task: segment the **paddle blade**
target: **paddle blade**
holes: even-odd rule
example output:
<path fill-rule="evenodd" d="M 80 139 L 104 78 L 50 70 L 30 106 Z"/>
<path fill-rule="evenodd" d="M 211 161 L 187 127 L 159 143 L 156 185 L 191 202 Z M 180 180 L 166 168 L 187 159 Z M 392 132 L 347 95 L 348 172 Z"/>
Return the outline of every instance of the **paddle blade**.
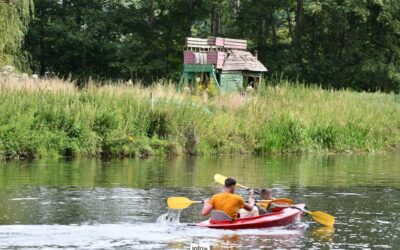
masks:
<path fill-rule="evenodd" d="M 272 203 L 282 204 L 282 203 L 284 204 L 291 205 L 293 204 L 293 200 L 286 198 L 276 198 L 278 199 L 268 200 L 256 200 L 257 203 L 261 203 L 266 204 L 273 202 Z"/>
<path fill-rule="evenodd" d="M 167 204 L 169 209 L 184 209 L 192 205 L 192 204 L 196 202 L 194 202 L 189 199 L 185 197 L 171 197 L 167 199 Z"/>
<path fill-rule="evenodd" d="M 333 227 L 333 226 L 335 222 L 335 217 L 334 217 L 331 215 L 321 211 L 314 211 L 312 212 L 308 211 L 308 212 L 312 217 L 314 220 L 326 226 Z"/>
<path fill-rule="evenodd" d="M 272 201 L 272 202 L 277 203 L 286 203 L 290 205 L 294 204 L 293 203 L 293 200 L 286 198 L 277 198 L 273 200 Z"/>
<path fill-rule="evenodd" d="M 214 176 L 214 180 L 217 184 L 218 183 L 222 185 L 225 185 L 225 180 L 228 178 L 220 174 L 215 174 Z M 249 188 L 238 183 L 235 185 L 241 188 L 246 189 L 248 190 Z"/>
<path fill-rule="evenodd" d="M 225 180 L 228 178 L 219 174 L 215 174 L 214 176 L 214 180 L 217 184 L 218 183 L 222 185 L 225 185 Z"/>

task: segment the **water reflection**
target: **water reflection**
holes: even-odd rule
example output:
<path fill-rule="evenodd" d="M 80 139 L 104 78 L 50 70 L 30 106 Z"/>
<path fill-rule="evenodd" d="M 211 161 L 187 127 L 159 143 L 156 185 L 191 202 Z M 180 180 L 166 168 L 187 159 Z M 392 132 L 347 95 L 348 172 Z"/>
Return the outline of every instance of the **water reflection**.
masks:
<path fill-rule="evenodd" d="M 322 227 L 318 227 L 314 228 L 311 230 L 311 234 L 314 239 L 318 241 L 323 241 L 330 242 L 332 241 L 334 236 L 335 230 L 333 227 L 329 227 L 323 226 Z"/>
<path fill-rule="evenodd" d="M 304 236 L 304 232 L 301 230 L 282 230 L 273 231 L 277 229 L 270 229 L 270 233 L 260 234 L 238 235 L 233 233 L 232 235 L 225 235 L 217 239 L 213 246 L 213 250 L 228 249 L 233 249 L 238 250 L 246 248 L 250 246 L 257 246 L 263 249 L 294 249 L 299 248 L 303 246 Z"/>
<path fill-rule="evenodd" d="M 123 247 L 137 249 L 187 249 L 191 242 L 208 242 L 218 249 L 264 248 L 268 249 L 281 248 L 369 248 L 378 249 L 400 245 L 400 213 L 398 209 L 400 205 L 400 154 L 383 155 L 309 156 L 292 156 L 261 158 L 246 156 L 241 157 L 131 160 L 111 160 L 106 162 L 97 160 L 18 162 L 0 163 L 0 226 L 0 249 L 17 248 L 43 248 L 50 246 L 57 248 L 104 248 Z M 243 184 L 253 187 L 271 187 L 275 196 L 291 198 L 300 203 L 305 202 L 309 209 L 325 211 L 338 217 L 335 229 L 322 227 L 308 217 L 297 227 L 239 231 L 215 230 L 187 226 L 186 223 L 194 223 L 204 219 L 200 214 L 201 206 L 194 205 L 180 213 L 181 224 L 162 223 L 156 219 L 167 212 L 166 197 L 185 196 L 197 201 L 220 191 L 221 187 L 213 184 L 213 175 L 217 172 L 225 175 L 234 176 Z M 248 197 L 247 191 L 238 190 L 243 196 Z"/>
<path fill-rule="evenodd" d="M 266 158 L 258 158 L 249 156 L 214 158 L 188 158 L 134 160 L 112 160 L 104 162 L 97 160 L 78 160 L 70 162 L 64 162 L 54 161 L 25 163 L 13 162 L 0 164 L 0 186 L 5 187 L 24 185 L 68 186 L 91 187 L 97 186 L 108 187 L 118 186 L 123 187 L 148 188 L 153 187 L 206 187 L 212 184 L 212 176 L 217 172 L 230 176 L 240 177 L 241 182 L 249 186 L 301 187 L 310 186 L 320 186 L 345 187 L 353 185 L 360 186 L 377 186 L 400 187 L 398 180 L 400 176 L 400 171 L 398 167 L 400 160 L 400 154 L 368 156 L 364 155 L 326 156 L 290 156 Z"/>

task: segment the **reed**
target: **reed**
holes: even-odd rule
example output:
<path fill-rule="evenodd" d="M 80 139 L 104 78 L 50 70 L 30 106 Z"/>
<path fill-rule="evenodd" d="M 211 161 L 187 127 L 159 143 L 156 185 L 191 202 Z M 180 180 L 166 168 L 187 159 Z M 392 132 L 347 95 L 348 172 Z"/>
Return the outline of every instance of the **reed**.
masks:
<path fill-rule="evenodd" d="M 369 152 L 391 150 L 400 144 L 400 97 L 394 94 L 354 92 L 347 90 L 324 90 L 318 87 L 292 83 L 282 80 L 245 96 L 237 94 L 223 95 L 212 98 L 190 95 L 183 92 L 178 92 L 173 84 L 155 82 L 153 86 L 145 87 L 139 84 L 129 85 L 118 83 L 103 86 L 93 83 L 80 90 L 71 82 L 58 79 L 25 79 L 2 76 L 0 80 L 0 154 L 2 158 L 79 157 L 144 157 L 150 155 L 182 155 L 186 153 L 193 153 L 201 155 L 218 154 L 253 153 L 257 154 L 299 152 L 319 153 L 340 152 Z"/>

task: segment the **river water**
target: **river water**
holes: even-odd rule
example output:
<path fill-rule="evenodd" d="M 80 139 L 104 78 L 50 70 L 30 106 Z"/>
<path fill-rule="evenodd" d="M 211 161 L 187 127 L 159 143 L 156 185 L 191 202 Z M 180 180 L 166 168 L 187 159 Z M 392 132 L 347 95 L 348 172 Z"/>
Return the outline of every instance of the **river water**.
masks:
<path fill-rule="evenodd" d="M 400 248 L 400 153 L 391 154 L 310 156 L 300 155 L 266 157 L 238 156 L 233 157 L 156 159 L 47 161 L 29 162 L 0 162 L 0 249 L 188 249 L 191 243 L 209 244 L 214 249 L 379 249 Z M 199 215 L 201 206 L 195 204 L 180 213 L 180 223 L 157 219 L 167 212 L 166 197 L 175 196 L 185 196 L 194 200 L 208 197 L 222 189 L 212 181 L 215 173 L 236 177 L 239 182 L 248 186 L 272 188 L 274 197 L 286 197 L 307 205 L 310 210 L 322 210 L 337 217 L 335 228 L 323 227 L 307 217 L 297 224 L 287 227 L 257 230 L 213 230 L 186 225 L 204 219 Z M 237 191 L 247 199 L 248 193 L 242 189 Z"/>

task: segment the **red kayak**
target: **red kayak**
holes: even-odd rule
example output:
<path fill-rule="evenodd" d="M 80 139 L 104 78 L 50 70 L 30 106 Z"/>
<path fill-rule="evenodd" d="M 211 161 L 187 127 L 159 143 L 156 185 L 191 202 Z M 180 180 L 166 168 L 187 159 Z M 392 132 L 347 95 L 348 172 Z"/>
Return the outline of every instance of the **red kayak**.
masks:
<path fill-rule="evenodd" d="M 286 226 L 294 223 L 300 220 L 303 214 L 301 210 L 305 208 L 305 204 L 298 204 L 291 207 L 286 208 L 278 212 L 274 212 L 259 216 L 255 217 L 239 219 L 232 221 L 227 220 L 221 221 L 206 220 L 195 225 L 202 227 L 205 227 L 217 229 L 255 229 L 273 227 L 282 226 Z"/>

